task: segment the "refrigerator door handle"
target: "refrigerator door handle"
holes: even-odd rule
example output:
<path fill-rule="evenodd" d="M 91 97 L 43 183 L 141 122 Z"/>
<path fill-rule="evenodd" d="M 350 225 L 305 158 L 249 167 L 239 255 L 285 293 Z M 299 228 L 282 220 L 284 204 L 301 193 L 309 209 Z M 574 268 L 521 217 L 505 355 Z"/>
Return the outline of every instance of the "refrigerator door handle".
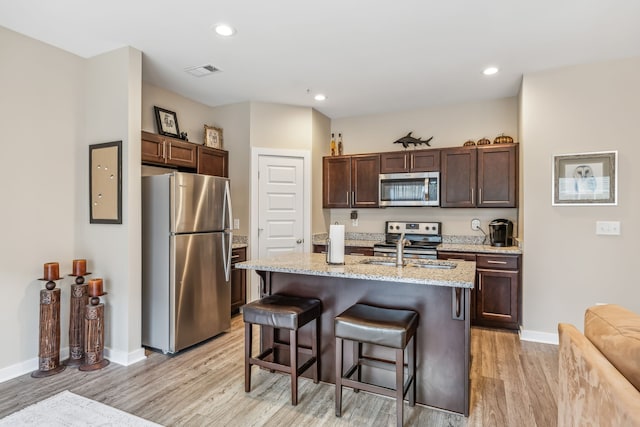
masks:
<path fill-rule="evenodd" d="M 225 181 L 225 189 L 223 211 L 223 228 L 226 230 L 231 230 L 232 228 L 231 221 L 232 223 L 232 211 L 230 191 L 230 186 L 229 181 Z"/>
<path fill-rule="evenodd" d="M 232 219 L 232 210 L 230 192 L 230 186 L 229 181 L 225 181 L 225 189 L 223 213 L 223 225 L 225 229 L 225 234 L 228 237 L 227 248 L 223 248 L 223 261 L 226 281 L 230 283 L 232 250 L 232 240 L 233 236 L 231 223 Z M 224 238 L 223 240 L 223 247 L 224 245 Z"/>
<path fill-rule="evenodd" d="M 228 282 L 230 282 L 231 267 L 232 253 L 232 242 L 233 234 L 229 231 L 225 231 L 224 234 L 227 239 L 226 249 L 225 246 L 225 240 L 223 237 L 222 241 L 223 265 L 224 265 L 225 279 Z"/>

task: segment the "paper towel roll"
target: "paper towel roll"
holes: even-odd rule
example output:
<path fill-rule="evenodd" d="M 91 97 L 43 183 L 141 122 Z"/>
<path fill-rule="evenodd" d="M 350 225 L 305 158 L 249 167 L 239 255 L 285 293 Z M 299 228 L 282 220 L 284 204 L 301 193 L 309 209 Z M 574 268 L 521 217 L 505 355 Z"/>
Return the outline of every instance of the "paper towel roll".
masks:
<path fill-rule="evenodd" d="M 343 225 L 333 224 L 335 225 L 330 225 L 329 236 L 329 257 L 328 262 L 332 264 L 344 264 L 344 248 L 345 226 Z"/>

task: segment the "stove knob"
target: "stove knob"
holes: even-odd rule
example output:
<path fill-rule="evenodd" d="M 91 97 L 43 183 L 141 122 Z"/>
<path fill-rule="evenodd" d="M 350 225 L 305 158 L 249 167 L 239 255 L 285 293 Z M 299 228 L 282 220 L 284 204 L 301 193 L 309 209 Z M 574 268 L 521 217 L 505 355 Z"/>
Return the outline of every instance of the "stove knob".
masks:
<path fill-rule="evenodd" d="M 399 230 L 400 228 L 400 226 L 398 225 L 396 225 L 396 230 Z"/>

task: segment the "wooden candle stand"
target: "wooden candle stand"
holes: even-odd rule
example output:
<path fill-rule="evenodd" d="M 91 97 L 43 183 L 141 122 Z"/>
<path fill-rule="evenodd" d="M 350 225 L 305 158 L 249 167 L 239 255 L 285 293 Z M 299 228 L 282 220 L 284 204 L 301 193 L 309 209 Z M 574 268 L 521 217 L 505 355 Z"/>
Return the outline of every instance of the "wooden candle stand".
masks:
<path fill-rule="evenodd" d="M 79 371 L 91 371 L 101 369 L 105 367 L 110 363 L 109 360 L 103 358 L 104 344 L 104 304 L 100 303 L 100 297 L 107 294 L 106 292 L 99 295 L 93 295 L 90 300 L 90 304 L 85 306 L 84 329 L 85 351 L 85 363 L 79 367 Z"/>
<path fill-rule="evenodd" d="M 42 378 L 54 375 L 66 369 L 66 366 L 60 364 L 60 289 L 56 287 L 55 280 L 63 279 L 59 277 L 49 277 L 38 280 L 47 281 L 44 289 L 40 291 L 39 346 L 39 369 L 31 373 L 31 376 L 35 378 Z"/>
<path fill-rule="evenodd" d="M 84 355 L 85 347 L 84 343 L 85 327 L 85 308 L 88 303 L 88 285 L 85 283 L 84 276 L 92 274 L 86 271 L 83 275 L 70 274 L 70 276 L 75 278 L 75 284 L 71 284 L 69 338 L 69 345 L 70 353 L 69 358 L 64 361 L 65 366 L 80 367 L 84 362 Z"/>

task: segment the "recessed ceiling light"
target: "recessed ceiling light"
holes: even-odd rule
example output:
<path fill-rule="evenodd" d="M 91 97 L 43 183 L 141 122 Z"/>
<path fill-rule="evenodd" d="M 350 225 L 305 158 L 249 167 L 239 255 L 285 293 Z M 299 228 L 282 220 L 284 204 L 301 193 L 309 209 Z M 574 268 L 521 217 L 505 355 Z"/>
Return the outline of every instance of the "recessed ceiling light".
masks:
<path fill-rule="evenodd" d="M 327 99 L 327 97 L 323 94 L 318 94 L 313 98 L 317 101 L 323 101 Z"/>
<path fill-rule="evenodd" d="M 225 37 L 229 37 L 235 34 L 236 32 L 235 28 L 227 24 L 219 23 L 221 24 L 216 24 L 214 27 L 215 32 L 219 35 Z"/>
<path fill-rule="evenodd" d="M 488 67 L 483 70 L 483 74 L 486 75 L 493 75 L 495 74 L 500 70 L 496 67 Z"/>

